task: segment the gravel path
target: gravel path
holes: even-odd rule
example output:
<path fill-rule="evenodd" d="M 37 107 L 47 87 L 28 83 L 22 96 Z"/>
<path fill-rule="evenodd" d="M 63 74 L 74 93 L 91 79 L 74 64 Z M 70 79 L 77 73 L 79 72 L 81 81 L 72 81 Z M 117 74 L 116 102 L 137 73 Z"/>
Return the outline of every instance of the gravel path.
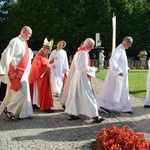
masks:
<path fill-rule="evenodd" d="M 105 127 L 109 127 L 113 124 L 120 126 L 125 125 L 129 125 L 135 130 L 139 132 L 145 132 L 146 137 L 150 139 L 150 127 L 149 129 L 150 121 L 150 109 L 144 109 L 143 106 L 145 100 L 131 96 L 131 100 L 133 111 L 133 115 L 129 115 L 121 114 L 117 113 L 107 114 L 99 110 L 100 115 L 106 117 L 106 120 L 99 124 L 93 124 L 90 119 L 82 115 L 80 120 L 67 121 L 67 115 L 61 107 L 59 101 L 60 103 L 60 98 L 55 98 L 54 106 L 56 110 L 55 113 L 47 114 L 41 112 L 37 110 L 34 110 L 34 119 L 29 119 L 13 121 L 9 120 L 4 114 L 0 116 L 0 150 L 90 150 L 90 146 L 93 141 L 95 141 L 96 136 L 98 131 Z M 97 78 L 93 78 L 92 81 L 92 85 L 95 92 L 96 97 L 98 97 L 101 88 L 104 82 Z"/>

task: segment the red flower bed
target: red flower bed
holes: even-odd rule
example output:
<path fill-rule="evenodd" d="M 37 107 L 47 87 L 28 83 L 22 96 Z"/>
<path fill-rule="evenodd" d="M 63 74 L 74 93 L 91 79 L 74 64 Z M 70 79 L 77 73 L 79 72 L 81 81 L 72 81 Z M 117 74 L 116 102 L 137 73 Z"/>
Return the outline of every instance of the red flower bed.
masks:
<path fill-rule="evenodd" d="M 111 126 L 113 127 L 103 129 L 103 130 L 99 132 L 96 140 L 96 144 L 97 150 L 150 150 L 150 140 L 147 140 L 144 135 L 144 133 L 140 133 L 136 132 L 133 130 L 127 125 L 123 126 L 124 127 L 119 128 L 115 125 Z"/>

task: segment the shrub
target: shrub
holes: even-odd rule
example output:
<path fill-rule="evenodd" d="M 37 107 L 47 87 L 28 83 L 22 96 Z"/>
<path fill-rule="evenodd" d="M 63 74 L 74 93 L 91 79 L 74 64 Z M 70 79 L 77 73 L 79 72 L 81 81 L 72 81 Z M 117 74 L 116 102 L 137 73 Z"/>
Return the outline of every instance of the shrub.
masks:
<path fill-rule="evenodd" d="M 141 66 L 137 69 L 141 69 L 142 70 L 146 68 L 142 66 Z"/>
<path fill-rule="evenodd" d="M 124 127 L 119 128 L 115 125 L 114 125 L 109 128 L 107 128 L 101 129 L 103 130 L 99 132 L 96 140 L 96 144 L 97 150 L 150 150 L 150 140 L 147 140 L 144 135 L 144 133 L 140 133 L 136 132 L 133 130 L 127 125 L 123 126 Z"/>

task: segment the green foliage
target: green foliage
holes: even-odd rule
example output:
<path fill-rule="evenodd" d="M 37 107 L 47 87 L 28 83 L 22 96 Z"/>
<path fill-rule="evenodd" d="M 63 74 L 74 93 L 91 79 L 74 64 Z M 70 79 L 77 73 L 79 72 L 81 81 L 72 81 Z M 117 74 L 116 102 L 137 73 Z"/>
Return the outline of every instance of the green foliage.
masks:
<path fill-rule="evenodd" d="M 37 50 L 41 48 L 44 38 L 47 37 L 50 41 L 53 37 L 55 46 L 59 40 L 64 40 L 68 43 L 66 49 L 68 53 L 74 53 L 79 45 L 85 38 L 90 37 L 95 39 L 95 34 L 100 32 L 102 43 L 102 47 L 105 47 L 105 52 L 107 53 L 111 51 L 112 44 L 112 21 L 111 19 L 114 12 L 117 17 L 117 40 L 116 45 L 120 43 L 125 36 L 130 35 L 134 38 L 134 43 L 131 51 L 128 51 L 128 55 L 132 56 L 136 56 L 143 48 L 147 51 L 150 46 L 149 37 L 149 21 L 148 15 L 150 11 L 149 6 L 149 2 L 145 3 L 141 0 L 102 0 L 62 0 L 18 0 L 16 4 L 12 8 L 9 13 L 8 20 L 3 26 L 3 30 L 0 36 L 0 40 L 2 44 L 1 47 L 3 49 L 6 47 L 10 39 L 18 34 L 23 25 L 28 25 L 32 28 L 33 32 L 33 36 L 29 42 L 29 46 L 34 50 Z M 3 24 L 1 22 L 0 26 Z"/>
<path fill-rule="evenodd" d="M 145 38 L 148 36 L 145 36 L 147 32 L 145 18 L 146 16 L 144 10 L 144 6 L 143 1 L 139 0 L 121 0 L 123 1 L 117 0 L 115 1 L 111 0 L 111 6 L 117 17 L 117 31 L 116 35 L 117 39 L 117 45 L 120 43 L 123 38 L 127 35 L 129 35 L 133 37 L 134 41 L 132 48 L 131 49 L 133 50 L 126 52 L 131 56 L 137 56 L 137 55 L 141 49 L 145 48 L 147 50 L 146 44 L 147 46 L 148 44 L 148 39 Z"/>
<path fill-rule="evenodd" d="M 137 97 L 144 98 L 146 97 L 146 80 L 148 72 L 148 70 L 130 70 L 128 75 L 129 77 L 129 93 Z M 96 74 L 96 77 L 101 78 L 99 79 L 105 80 L 106 76 L 108 70 L 104 70 L 100 71 L 100 72 Z"/>
<path fill-rule="evenodd" d="M 11 9 L 15 3 L 14 0 L 5 0 L 5 3 L 1 1 L 0 2 L 0 41 L 2 41 L 1 44 L 2 42 L 4 46 L 5 44 L 4 45 L 5 41 L 4 39 L 4 41 L 1 39 L 5 38 L 3 36 L 3 32 L 6 30 L 4 30 L 8 20 L 8 16 L 10 12 Z M 2 45 L 1 48 L 3 47 Z"/>
<path fill-rule="evenodd" d="M 145 98 L 146 96 L 146 80 L 148 71 L 146 70 L 133 70 L 135 71 L 130 71 L 129 74 L 129 88 L 130 94 L 134 95 L 138 97 Z"/>

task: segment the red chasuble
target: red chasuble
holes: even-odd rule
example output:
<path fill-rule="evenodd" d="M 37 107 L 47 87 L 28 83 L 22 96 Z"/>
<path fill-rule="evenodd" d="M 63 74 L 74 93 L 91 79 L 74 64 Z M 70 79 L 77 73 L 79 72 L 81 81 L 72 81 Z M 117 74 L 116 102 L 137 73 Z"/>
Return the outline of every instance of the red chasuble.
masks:
<path fill-rule="evenodd" d="M 53 100 L 51 88 L 50 81 L 50 71 L 46 71 L 46 69 L 49 65 L 49 61 L 48 59 L 42 51 L 39 51 L 37 55 L 34 58 L 30 72 L 29 79 L 31 94 L 31 99 L 33 99 L 33 82 L 36 81 L 37 81 L 39 102 L 40 106 L 40 110 L 44 110 L 49 109 L 52 107 L 53 107 Z M 41 78 L 41 76 L 44 72 L 44 74 Z"/>
<path fill-rule="evenodd" d="M 11 84 L 10 90 L 11 89 L 15 91 L 17 91 L 20 87 L 21 89 L 21 85 L 20 81 L 25 70 L 28 63 L 29 57 L 29 53 L 28 46 L 26 43 L 26 51 L 24 55 L 16 69 L 16 71 L 13 65 L 11 64 L 13 63 L 10 63 L 8 72 L 8 76 L 10 80 Z"/>

